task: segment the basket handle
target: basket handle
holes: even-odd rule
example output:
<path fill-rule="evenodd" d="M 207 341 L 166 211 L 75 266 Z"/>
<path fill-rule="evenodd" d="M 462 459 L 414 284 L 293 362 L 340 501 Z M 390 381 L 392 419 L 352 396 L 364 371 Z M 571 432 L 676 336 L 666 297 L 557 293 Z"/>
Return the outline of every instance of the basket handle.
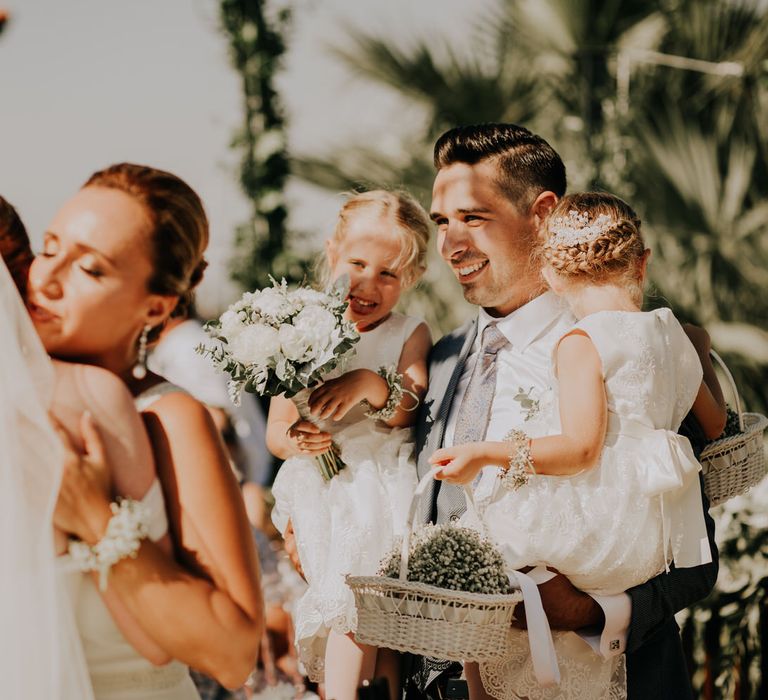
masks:
<path fill-rule="evenodd" d="M 403 538 L 401 550 L 401 558 L 399 576 L 399 581 L 407 581 L 407 576 L 410 544 L 410 540 L 413 533 L 419 504 L 420 498 L 441 468 L 438 466 L 433 468 L 421 478 L 414 492 L 409 511 L 405 532 Z M 463 484 L 463 489 L 468 511 L 479 520 L 477 513 L 471 488 L 467 484 Z"/>
<path fill-rule="evenodd" d="M 725 375 L 729 383 L 731 391 L 735 400 L 739 423 L 740 432 L 744 432 L 745 428 L 741 402 L 735 381 L 728 367 L 718 353 L 711 349 L 710 352 L 711 357 L 715 360 Z"/>

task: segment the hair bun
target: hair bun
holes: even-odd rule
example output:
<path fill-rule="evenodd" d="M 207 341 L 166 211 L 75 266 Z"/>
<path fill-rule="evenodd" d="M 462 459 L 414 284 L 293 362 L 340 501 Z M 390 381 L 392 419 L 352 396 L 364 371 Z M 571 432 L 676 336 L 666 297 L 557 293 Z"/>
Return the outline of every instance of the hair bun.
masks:
<path fill-rule="evenodd" d="M 190 289 L 197 287 L 202 280 L 204 275 L 204 272 L 208 266 L 208 261 L 204 258 L 202 258 L 195 268 L 190 276 L 189 285 Z"/>

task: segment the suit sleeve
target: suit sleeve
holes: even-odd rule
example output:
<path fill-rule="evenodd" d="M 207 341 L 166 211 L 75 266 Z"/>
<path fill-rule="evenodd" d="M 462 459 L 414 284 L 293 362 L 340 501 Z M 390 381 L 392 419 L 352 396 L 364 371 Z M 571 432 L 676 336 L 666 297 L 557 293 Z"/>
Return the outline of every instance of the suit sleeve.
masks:
<path fill-rule="evenodd" d="M 672 566 L 669 572 L 660 574 L 646 582 L 628 590 L 632 609 L 627 648 L 627 652 L 635 651 L 665 626 L 675 614 L 707 596 L 711 591 L 716 581 L 719 567 L 718 549 L 715 540 L 715 524 L 709 513 L 709 504 L 701 479 L 702 504 L 712 557 L 712 562 L 702 566 L 678 569 Z M 689 439 L 696 455 L 698 457 L 706 441 L 700 427 L 690 412 L 680 428 L 680 433 Z"/>

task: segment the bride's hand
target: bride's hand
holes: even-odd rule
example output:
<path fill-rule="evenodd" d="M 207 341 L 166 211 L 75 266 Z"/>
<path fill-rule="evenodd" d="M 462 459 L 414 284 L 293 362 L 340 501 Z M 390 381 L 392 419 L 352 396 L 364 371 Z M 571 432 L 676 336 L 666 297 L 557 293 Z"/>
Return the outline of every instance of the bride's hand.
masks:
<path fill-rule="evenodd" d="M 76 536 L 90 544 L 94 544 L 101 539 L 111 515 L 110 505 L 111 495 L 111 479 L 101 438 L 90 414 L 84 412 L 80 424 L 84 446 L 84 453 L 80 453 L 75 447 L 70 436 L 55 419 L 51 419 L 63 445 L 64 453 L 64 463 L 61 483 L 53 518 L 54 525 L 65 532 Z"/>

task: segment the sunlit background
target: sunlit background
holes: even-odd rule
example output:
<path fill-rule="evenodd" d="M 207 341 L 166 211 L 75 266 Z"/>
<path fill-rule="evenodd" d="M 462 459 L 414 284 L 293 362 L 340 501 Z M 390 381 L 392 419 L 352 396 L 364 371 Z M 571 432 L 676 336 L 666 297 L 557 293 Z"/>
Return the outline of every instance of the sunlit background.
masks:
<path fill-rule="evenodd" d="M 198 299 L 203 314 L 215 315 L 245 287 L 264 283 L 269 272 L 301 280 L 331 227 L 345 190 L 380 185 L 407 187 L 428 207 L 433 172 L 429 156 L 435 138 L 453 124 L 513 120 L 545 136 L 565 158 L 572 190 L 597 186 L 625 197 L 640 213 L 653 254 L 648 305 L 670 304 L 681 319 L 705 325 L 733 372 L 748 409 L 765 412 L 768 402 L 768 22 L 765 0 L 241 0 L 0 0 L 9 17 L 0 36 L 0 193 L 17 206 L 36 243 L 58 206 L 97 168 L 125 159 L 170 169 L 188 181 L 203 197 L 212 223 L 211 265 Z M 707 698 L 766 698 L 765 661 L 768 539 L 768 488 L 763 488 L 719 515 L 723 566 L 717 593 L 690 614 L 683 633 L 699 694 Z M 426 316 L 438 335 L 472 313 L 440 260 L 432 259 L 425 284 L 406 300 L 410 311 Z"/>

